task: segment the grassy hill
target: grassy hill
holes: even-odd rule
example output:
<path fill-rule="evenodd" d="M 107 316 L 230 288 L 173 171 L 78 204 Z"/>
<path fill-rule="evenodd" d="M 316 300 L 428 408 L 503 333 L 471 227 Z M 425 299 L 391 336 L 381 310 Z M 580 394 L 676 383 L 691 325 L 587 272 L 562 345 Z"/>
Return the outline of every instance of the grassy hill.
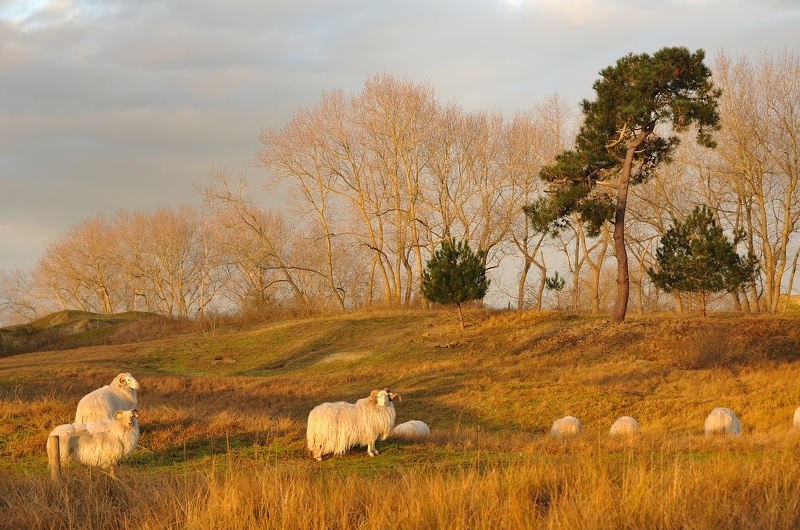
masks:
<path fill-rule="evenodd" d="M 488 528 L 800 526 L 800 434 L 791 430 L 792 413 L 800 403 L 800 317 L 751 317 L 719 315 L 703 319 L 667 315 L 631 316 L 626 324 L 612 328 L 604 318 L 555 313 L 474 311 L 463 333 L 450 313 L 418 310 L 374 312 L 263 323 L 177 324 L 157 320 L 108 326 L 103 345 L 87 339 L 83 346 L 9 356 L 0 359 L 0 517 L 24 527 L 104 527 L 121 522 L 135 528 L 156 528 L 165 520 L 175 521 L 174 528 L 306 528 Z M 121 465 L 120 482 L 77 468 L 70 469 L 66 485 L 59 489 L 49 483 L 44 452 L 47 434 L 57 424 L 70 422 L 81 395 L 108 382 L 120 371 L 132 372 L 142 385 L 139 406 L 142 435 L 134 456 Z M 363 448 L 318 464 L 308 457 L 304 437 L 307 412 L 321 401 L 354 401 L 385 385 L 403 396 L 396 405 L 398 422 L 417 418 L 431 425 L 432 436 L 422 443 L 391 439 L 378 443 L 379 456 L 369 460 Z M 734 409 L 745 433 L 734 440 L 703 437 L 703 419 L 716 405 Z M 580 417 L 585 429 L 580 438 L 566 442 L 552 440 L 547 433 L 553 420 L 568 414 Z M 609 426 L 621 415 L 635 416 L 643 428 L 640 438 L 623 442 L 608 437 Z M 32 495 L 49 508 L 36 515 L 17 514 Z"/>
<path fill-rule="evenodd" d="M 164 322 L 164 318 L 152 313 L 140 312 L 131 312 L 109 315 L 73 310 L 65 310 L 48 315 L 26 324 L 0 328 L 0 357 L 33 351 L 52 350 L 60 350 L 94 344 L 120 343 L 142 339 L 134 334 L 137 329 L 155 329 L 152 325 L 144 327 L 138 325 L 143 321 L 158 320 Z"/>

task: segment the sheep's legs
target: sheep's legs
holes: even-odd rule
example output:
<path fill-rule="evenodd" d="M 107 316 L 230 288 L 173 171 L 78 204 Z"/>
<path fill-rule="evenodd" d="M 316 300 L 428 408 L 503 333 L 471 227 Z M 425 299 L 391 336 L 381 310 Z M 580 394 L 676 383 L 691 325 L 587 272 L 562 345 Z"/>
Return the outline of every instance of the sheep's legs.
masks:
<path fill-rule="evenodd" d="M 375 443 L 374 441 L 369 444 L 368 445 L 367 451 L 369 456 L 373 457 L 379 454 L 375 447 Z"/>

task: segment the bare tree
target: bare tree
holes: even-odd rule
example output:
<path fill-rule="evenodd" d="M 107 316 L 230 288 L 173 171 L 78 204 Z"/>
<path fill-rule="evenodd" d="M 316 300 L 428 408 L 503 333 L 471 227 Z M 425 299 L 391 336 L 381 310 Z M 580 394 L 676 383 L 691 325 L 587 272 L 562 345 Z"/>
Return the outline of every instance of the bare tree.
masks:
<path fill-rule="evenodd" d="M 0 271 L 0 309 L 6 315 L 1 320 L 6 323 L 20 321 L 31 321 L 54 309 L 52 303 L 39 291 L 39 287 L 35 282 L 31 272 L 18 268 L 8 272 Z"/>
<path fill-rule="evenodd" d="M 262 211 L 255 203 L 252 197 L 246 193 L 246 184 L 242 179 L 233 190 L 229 185 L 227 172 L 215 169 L 210 176 L 211 183 L 199 189 L 205 204 L 215 212 L 215 219 L 222 223 L 222 229 L 228 231 L 226 248 L 229 264 L 231 260 L 246 283 L 248 294 L 239 297 L 255 296 L 256 305 L 261 306 L 266 300 L 267 288 L 275 282 L 274 278 L 268 279 L 265 273 L 274 270 L 291 290 L 295 299 L 307 310 L 311 310 L 311 305 L 306 295 L 300 287 L 294 273 L 294 266 L 287 260 L 290 253 L 288 241 L 284 236 L 281 222 L 276 216 Z"/>
<path fill-rule="evenodd" d="M 744 57 L 734 61 L 725 54 L 718 55 L 714 67 L 714 80 L 723 90 L 720 106 L 722 129 L 719 139 L 718 159 L 714 161 L 718 179 L 724 180 L 735 191 L 746 231 L 751 238 L 749 250 L 759 256 L 763 281 L 763 309 L 774 314 L 778 309 L 784 276 L 790 273 L 790 251 L 800 218 L 800 106 L 800 54 L 784 52 L 777 58 L 765 55 L 754 65 Z"/>
<path fill-rule="evenodd" d="M 103 216 L 97 216 L 85 220 L 62 235 L 55 241 L 48 243 L 34 270 L 33 276 L 39 287 L 39 292 L 53 301 L 62 309 L 77 309 L 102 313 L 113 313 L 122 306 L 122 278 L 118 271 L 117 260 L 119 247 L 117 240 L 113 236 L 111 226 Z"/>

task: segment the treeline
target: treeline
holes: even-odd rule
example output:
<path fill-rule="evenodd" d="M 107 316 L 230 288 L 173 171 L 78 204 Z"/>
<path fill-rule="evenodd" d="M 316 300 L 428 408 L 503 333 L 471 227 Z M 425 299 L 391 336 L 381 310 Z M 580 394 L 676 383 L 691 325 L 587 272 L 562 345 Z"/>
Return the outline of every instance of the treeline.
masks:
<path fill-rule="evenodd" d="M 350 310 L 370 305 L 407 306 L 418 302 L 419 281 L 427 259 L 445 238 L 455 237 L 486 253 L 495 299 L 503 297 L 520 309 L 551 306 L 596 311 L 605 309 L 613 274 L 607 263 L 614 258 L 608 225 L 591 238 L 573 218 L 556 232 L 535 233 L 521 209 L 547 191 L 538 171 L 572 143 L 577 127 L 577 113 L 557 95 L 509 118 L 497 110 L 467 111 L 455 102 L 441 102 L 430 86 L 383 74 L 368 78 L 359 94 L 325 93 L 313 107 L 301 109 L 283 127 L 263 129 L 256 163 L 266 171 L 265 194 L 287 191 L 289 204 L 283 209 L 264 209 L 244 180 L 233 181 L 225 170 L 214 169 L 207 183 L 198 187 L 203 206 L 166 207 L 152 213 L 120 211 L 114 218 L 92 217 L 48 244 L 33 269 L 4 272 L 0 278 L 0 303 L 5 314 L 31 318 L 59 308 L 99 312 L 150 311 L 189 319 L 209 313 L 284 310 L 305 312 Z M 649 181 L 633 187 L 629 200 L 627 244 L 631 258 L 632 310 L 688 309 L 692 298 L 658 292 L 644 273 L 653 263 L 658 240 L 675 220 L 683 219 L 696 205 L 707 204 L 728 232 L 744 229 L 747 236 L 740 249 L 758 256 L 761 273 L 757 283 L 742 292 L 727 293 L 717 302 L 745 312 L 781 311 L 782 293 L 792 292 L 800 249 L 797 238 L 800 190 L 800 56 L 785 51 L 776 57 L 766 54 L 756 61 L 720 55 L 713 62 L 714 83 L 723 90 L 719 109 L 722 120 L 715 150 L 698 149 L 693 141 L 683 141 L 672 163 L 664 166 Z M 562 291 L 548 291 L 557 272 L 567 280 Z"/>

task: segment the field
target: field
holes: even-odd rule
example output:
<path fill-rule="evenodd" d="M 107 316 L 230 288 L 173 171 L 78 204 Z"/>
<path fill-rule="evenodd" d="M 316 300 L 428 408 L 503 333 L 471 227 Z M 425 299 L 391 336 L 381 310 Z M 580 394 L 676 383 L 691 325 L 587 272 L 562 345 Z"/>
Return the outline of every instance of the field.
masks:
<path fill-rule="evenodd" d="M 748 317 L 721 313 L 704 319 L 666 315 L 630 316 L 623 326 L 611 327 L 605 318 L 559 313 L 471 311 L 467 329 L 461 333 L 451 312 L 405 310 L 263 322 L 174 323 L 160 319 L 118 322 L 103 333 L 88 329 L 68 341 L 70 347 L 0 357 L 0 528 L 148 529 L 353 528 L 375 529 L 666 528 L 800 528 L 800 432 L 792 430 L 792 415 L 800 403 L 800 317 Z M 117 481 L 96 470 L 69 467 L 63 484 L 50 481 L 44 447 L 53 426 L 71 421 L 80 396 L 107 383 L 121 371 L 130 371 L 143 386 L 139 401 L 141 436 L 134 455 L 120 464 Z M 403 396 L 396 405 L 398 422 L 417 418 L 429 424 L 433 435 L 422 442 L 391 439 L 378 443 L 379 456 L 369 459 L 364 448 L 316 463 L 305 449 L 305 422 L 309 409 L 323 401 L 354 401 L 385 385 Z M 703 436 L 703 420 L 716 405 L 734 409 L 744 430 L 737 438 Z M 585 430 L 578 439 L 559 441 L 547 435 L 552 421 L 569 413 L 581 419 Z M 643 429 L 639 437 L 617 441 L 608 435 L 609 426 L 621 415 L 635 416 Z"/>

